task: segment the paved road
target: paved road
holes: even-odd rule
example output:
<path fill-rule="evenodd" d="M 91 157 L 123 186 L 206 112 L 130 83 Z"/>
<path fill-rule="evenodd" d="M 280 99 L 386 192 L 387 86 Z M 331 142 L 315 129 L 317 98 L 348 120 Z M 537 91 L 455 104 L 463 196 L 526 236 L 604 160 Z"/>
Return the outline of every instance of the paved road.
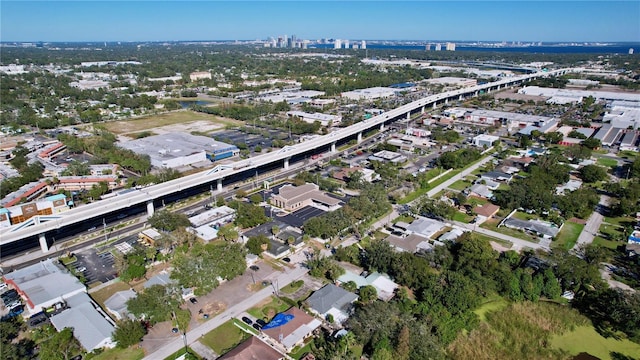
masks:
<path fill-rule="evenodd" d="M 447 187 L 471 173 L 488 162 L 494 158 L 490 155 L 485 157 L 481 160 L 470 166 L 443 183 L 435 187 L 431 190 L 427 192 L 427 197 L 432 197 L 442 190 L 447 188 Z"/>
<path fill-rule="evenodd" d="M 237 316 L 247 309 L 252 307 L 272 295 L 273 291 L 272 287 L 266 287 L 237 304 L 232 306 L 222 313 L 192 330 L 187 332 L 186 336 L 188 344 L 194 343 L 202 336 L 221 325 L 232 318 Z M 185 345 L 182 336 L 171 341 L 153 353 L 147 355 L 144 359 L 163 359 L 180 350 Z M 278 276 L 277 281 L 279 287 L 281 288 L 298 279 L 307 274 L 307 269 L 299 267 Z"/>
<path fill-rule="evenodd" d="M 598 234 L 600 226 L 602 222 L 604 217 L 602 214 L 609 205 L 610 197 L 605 195 L 601 195 L 599 203 L 595 211 L 591 215 L 588 219 L 586 224 L 579 236 L 572 250 L 579 248 L 581 246 L 591 243 L 596 235 Z"/>
<path fill-rule="evenodd" d="M 549 250 L 549 247 L 539 243 L 535 243 L 497 232 L 476 226 L 475 224 L 468 224 L 456 221 L 452 221 L 452 223 L 460 227 L 476 232 L 489 236 L 508 241 L 513 243 L 511 250 L 520 251 L 525 248 Z"/>

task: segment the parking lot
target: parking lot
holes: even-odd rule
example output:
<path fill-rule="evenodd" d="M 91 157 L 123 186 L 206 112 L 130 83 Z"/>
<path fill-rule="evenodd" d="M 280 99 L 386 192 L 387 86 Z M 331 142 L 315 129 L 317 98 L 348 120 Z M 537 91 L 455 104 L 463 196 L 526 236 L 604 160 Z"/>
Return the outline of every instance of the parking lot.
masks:
<path fill-rule="evenodd" d="M 301 228 L 302 226 L 307 220 L 317 216 L 323 215 L 326 211 L 310 206 L 306 206 L 306 207 L 282 217 L 278 217 L 278 220 L 283 222 L 291 226 Z"/>
<path fill-rule="evenodd" d="M 94 248 L 75 253 L 77 260 L 71 266 L 84 276 L 88 284 L 96 282 L 103 283 L 115 279 L 117 276 L 117 271 L 114 265 L 114 257 L 112 250 L 117 247 L 124 247 L 129 248 L 130 246 L 131 239 L 124 239 L 112 244 L 108 247 L 100 248 Z"/>

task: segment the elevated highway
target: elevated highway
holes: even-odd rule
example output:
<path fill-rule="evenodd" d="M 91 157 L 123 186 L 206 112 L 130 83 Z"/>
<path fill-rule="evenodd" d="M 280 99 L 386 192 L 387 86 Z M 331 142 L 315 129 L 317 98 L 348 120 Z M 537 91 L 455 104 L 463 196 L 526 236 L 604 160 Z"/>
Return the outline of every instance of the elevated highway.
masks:
<path fill-rule="evenodd" d="M 535 78 L 562 75 L 573 69 L 560 69 L 547 72 L 540 72 L 506 78 L 498 81 L 433 95 L 417 100 L 353 125 L 319 137 L 275 151 L 226 165 L 218 165 L 212 169 L 131 192 L 123 196 L 118 196 L 74 208 L 50 218 L 38 217 L 31 218 L 28 223 L 18 224 L 14 226 L 0 229 L 0 247 L 10 243 L 31 238 L 38 239 L 43 252 L 48 252 L 48 243 L 47 236 L 59 229 L 82 225 L 83 222 L 93 222 L 106 216 L 136 206 L 146 206 L 149 215 L 153 214 L 155 201 L 179 195 L 185 192 L 207 189 L 222 191 L 223 181 L 237 179 L 243 174 L 251 174 L 265 171 L 269 167 L 289 167 L 290 162 L 303 161 L 306 156 L 328 150 L 335 153 L 337 144 L 345 143 L 355 138 L 359 143 L 362 139 L 363 134 L 376 128 L 383 130 L 387 124 L 400 119 L 406 119 L 418 112 L 424 113 L 429 107 L 434 108 L 439 104 L 446 104 L 450 101 L 455 101 L 515 85 Z"/>

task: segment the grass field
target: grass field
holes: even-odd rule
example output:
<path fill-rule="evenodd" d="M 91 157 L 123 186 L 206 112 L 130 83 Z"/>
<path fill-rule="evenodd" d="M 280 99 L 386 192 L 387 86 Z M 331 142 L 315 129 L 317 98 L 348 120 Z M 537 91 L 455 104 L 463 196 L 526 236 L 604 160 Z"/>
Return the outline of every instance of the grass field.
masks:
<path fill-rule="evenodd" d="M 246 333 L 234 325 L 233 320 L 229 320 L 223 324 L 206 334 L 200 339 L 200 342 L 210 347 L 218 354 L 223 354 L 242 342 L 250 336 L 250 335 Z"/>
<path fill-rule="evenodd" d="M 144 358 L 144 350 L 135 346 L 131 346 L 131 347 L 124 349 L 117 348 L 109 349 L 89 359 L 93 360 L 138 360 Z"/>
<path fill-rule="evenodd" d="M 586 352 L 603 360 L 610 359 L 615 359 L 610 355 L 614 352 L 627 356 L 631 359 L 640 359 L 640 344 L 635 343 L 628 340 L 617 340 L 613 338 L 605 338 L 595 331 L 594 326 L 580 326 L 570 332 L 553 337 L 550 343 L 552 347 L 564 350 L 574 355 L 576 355 L 582 352 Z"/>
<path fill-rule="evenodd" d="M 206 121 L 212 124 L 218 124 L 222 126 L 230 124 L 240 124 L 240 122 L 235 122 L 228 119 L 221 119 L 217 116 L 191 111 L 176 111 L 168 113 L 149 116 L 130 120 L 110 122 L 103 124 L 108 130 L 117 134 L 134 133 L 165 126 L 198 121 Z"/>
<path fill-rule="evenodd" d="M 553 248 L 560 248 L 568 250 L 572 248 L 575 244 L 581 232 L 585 225 L 571 222 L 567 221 L 564 225 L 561 230 L 558 234 L 555 241 L 551 243 Z"/>
<path fill-rule="evenodd" d="M 458 211 L 454 214 L 453 219 L 453 220 L 465 223 L 469 223 L 474 217 L 475 216 L 468 215 L 459 211 Z"/>

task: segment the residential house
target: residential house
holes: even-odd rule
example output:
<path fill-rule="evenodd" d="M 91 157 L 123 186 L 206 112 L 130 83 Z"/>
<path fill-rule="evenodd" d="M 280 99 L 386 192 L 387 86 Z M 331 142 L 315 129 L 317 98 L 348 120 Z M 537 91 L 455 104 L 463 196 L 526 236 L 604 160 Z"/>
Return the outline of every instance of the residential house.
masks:
<path fill-rule="evenodd" d="M 117 292 L 107 299 L 104 304 L 107 311 L 111 313 L 115 319 L 119 321 L 130 317 L 127 307 L 127 301 L 132 298 L 135 298 L 137 295 L 135 291 L 131 289 Z"/>
<path fill-rule="evenodd" d="M 385 240 L 389 242 L 395 249 L 397 251 L 406 251 L 411 253 L 415 253 L 423 251 L 427 251 L 432 249 L 432 247 L 429 243 L 429 238 L 423 236 L 419 234 L 413 233 L 409 235 L 402 237 L 394 235 L 389 235 Z"/>
<path fill-rule="evenodd" d="M 363 286 L 370 285 L 376 288 L 379 300 L 388 301 L 395 295 L 395 289 L 399 286 L 386 275 L 375 272 L 365 277 L 348 270 L 336 280 L 339 284 L 343 284 L 352 280 L 359 288 Z"/>
<path fill-rule="evenodd" d="M 331 315 L 336 323 L 341 324 L 348 318 L 353 304 L 358 298 L 358 296 L 344 289 L 333 284 L 328 284 L 313 293 L 306 301 L 312 311 L 325 319 L 326 319 L 328 315 Z"/>
<path fill-rule="evenodd" d="M 220 360 L 282 360 L 286 359 L 285 355 L 281 354 L 276 350 L 259 339 L 255 336 L 250 337 L 222 356 L 217 359 Z"/>
<path fill-rule="evenodd" d="M 407 233 L 410 234 L 414 233 L 430 238 L 437 233 L 445 228 L 446 224 L 440 221 L 433 219 L 423 217 L 419 217 L 411 223 L 407 228 Z"/>
<path fill-rule="evenodd" d="M 481 223 L 492 217 L 497 214 L 497 213 L 500 209 L 500 207 L 496 205 L 489 203 L 488 203 L 481 206 L 477 206 L 473 208 L 473 212 L 477 215 L 479 219 L 476 222 Z"/>
<path fill-rule="evenodd" d="M 499 171 L 490 171 L 481 175 L 481 179 L 486 180 L 491 180 L 493 181 L 509 183 L 513 179 L 513 175 L 509 174 Z"/>
<path fill-rule="evenodd" d="M 309 315 L 300 309 L 293 307 L 282 313 L 278 314 L 267 324 L 262 328 L 262 333 L 268 336 L 272 339 L 280 344 L 289 352 L 295 347 L 303 343 L 306 338 L 310 337 L 315 330 L 321 326 L 322 322 Z"/>
<path fill-rule="evenodd" d="M 503 222 L 504 226 L 511 228 L 522 230 L 536 235 L 545 238 L 552 238 L 556 236 L 559 232 L 561 228 L 554 225 L 550 223 L 537 220 L 529 220 L 527 221 L 513 218 L 509 218 Z"/>

